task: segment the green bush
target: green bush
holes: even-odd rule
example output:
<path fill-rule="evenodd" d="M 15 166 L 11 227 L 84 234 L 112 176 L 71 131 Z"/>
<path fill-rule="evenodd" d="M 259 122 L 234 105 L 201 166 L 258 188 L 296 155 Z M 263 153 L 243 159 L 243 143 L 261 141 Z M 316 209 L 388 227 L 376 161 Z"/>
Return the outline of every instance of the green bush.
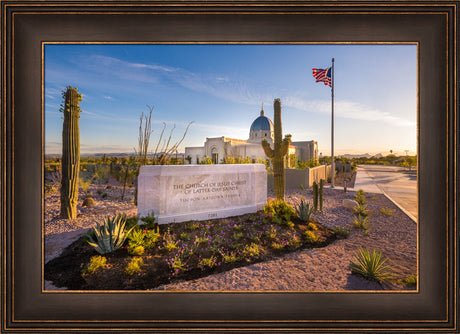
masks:
<path fill-rule="evenodd" d="M 130 229 L 136 226 L 137 226 L 139 218 L 138 216 L 134 216 L 127 218 L 125 228 Z"/>
<path fill-rule="evenodd" d="M 143 254 L 145 250 L 146 249 L 142 246 L 136 246 L 138 247 L 130 248 L 128 249 L 128 253 L 135 256 L 139 256 Z"/>
<path fill-rule="evenodd" d="M 82 271 L 82 276 L 87 276 L 85 275 L 91 274 L 97 271 L 98 269 L 103 268 L 106 266 L 107 259 L 105 257 L 101 256 L 92 256 L 89 263 Z"/>
<path fill-rule="evenodd" d="M 379 211 L 383 214 L 387 216 L 392 216 L 392 214 L 397 210 L 385 207 L 382 208 L 380 208 Z"/>
<path fill-rule="evenodd" d="M 143 262 L 142 258 L 138 257 L 134 257 L 125 269 L 124 273 L 130 276 L 131 276 L 139 272 L 143 263 Z"/>
<path fill-rule="evenodd" d="M 87 233 L 86 232 L 87 242 L 92 246 L 93 246 L 98 253 L 103 254 L 109 253 L 114 251 L 121 247 L 125 241 L 131 231 L 131 230 L 125 231 L 126 215 L 118 215 L 112 218 L 106 217 L 103 225 L 101 227 L 99 224 Z"/>
<path fill-rule="evenodd" d="M 372 280 L 376 281 L 380 283 L 389 280 L 393 277 L 390 273 L 390 267 L 385 265 L 387 259 L 382 258 L 382 253 L 378 251 L 374 250 L 370 252 L 366 249 L 359 249 L 355 256 L 354 261 L 350 261 L 350 266 L 353 273 L 361 276 L 368 280 Z"/>
<path fill-rule="evenodd" d="M 104 183 L 108 183 L 110 169 L 109 166 L 101 165 L 96 165 L 96 166 L 93 177 L 96 181 L 96 183 L 100 184 Z"/>
<path fill-rule="evenodd" d="M 367 216 L 366 217 L 370 215 L 370 213 L 365 204 L 358 204 L 358 205 L 354 207 L 353 211 L 356 215 L 365 216 Z"/>
<path fill-rule="evenodd" d="M 295 211 L 293 207 L 283 200 L 275 199 L 276 200 L 271 200 L 266 203 L 263 210 L 266 216 L 270 217 L 272 221 L 279 225 L 286 225 L 291 228 L 293 224 L 290 219 L 295 215 Z"/>
<path fill-rule="evenodd" d="M 316 243 L 319 239 L 317 235 L 315 235 L 315 233 L 311 231 L 307 230 L 308 231 L 305 231 L 304 235 L 307 241 L 311 243 Z"/>
<path fill-rule="evenodd" d="M 333 230 L 335 234 L 339 237 L 346 238 L 349 236 L 350 232 L 351 231 L 347 228 L 343 227 L 335 227 Z"/>
<path fill-rule="evenodd" d="M 361 229 L 367 232 L 368 231 L 370 230 L 369 221 L 369 217 L 365 217 L 360 215 L 353 217 L 352 225 L 357 229 Z"/>
<path fill-rule="evenodd" d="M 199 266 L 202 268 L 207 267 L 212 268 L 216 266 L 217 266 L 217 260 L 215 256 L 211 256 L 210 258 L 204 258 L 199 261 Z"/>
<path fill-rule="evenodd" d="M 314 231 L 318 230 L 318 229 L 317 225 L 313 223 L 309 223 L 307 226 L 308 229 Z"/>
<path fill-rule="evenodd" d="M 144 226 L 148 229 L 152 229 L 158 226 L 155 222 L 156 219 L 153 212 L 152 213 L 145 217 L 141 217 L 140 220 L 144 222 L 146 224 Z"/>
<path fill-rule="evenodd" d="M 367 203 L 366 200 L 366 195 L 364 191 L 360 189 L 355 194 L 354 198 L 357 203 L 361 205 L 365 205 Z"/>
<path fill-rule="evenodd" d="M 251 245 L 246 245 L 242 252 L 244 257 L 255 257 L 260 255 L 260 249 L 258 245 L 254 243 L 249 244 Z"/>
<path fill-rule="evenodd" d="M 408 286 L 416 286 L 417 284 L 417 275 L 412 274 L 412 275 L 402 280 L 398 280 L 398 283 L 407 285 Z"/>

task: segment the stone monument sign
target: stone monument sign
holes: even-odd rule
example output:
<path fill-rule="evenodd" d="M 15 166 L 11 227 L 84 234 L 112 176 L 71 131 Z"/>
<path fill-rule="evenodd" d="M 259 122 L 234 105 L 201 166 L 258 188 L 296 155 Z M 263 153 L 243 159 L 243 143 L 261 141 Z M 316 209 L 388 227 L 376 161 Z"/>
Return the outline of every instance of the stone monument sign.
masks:
<path fill-rule="evenodd" d="M 138 216 L 143 217 L 154 213 L 156 220 L 159 224 L 192 220 L 203 220 L 227 217 L 255 212 L 263 208 L 267 198 L 267 174 L 264 164 L 219 164 L 217 165 L 169 165 L 141 166 L 138 182 Z"/>

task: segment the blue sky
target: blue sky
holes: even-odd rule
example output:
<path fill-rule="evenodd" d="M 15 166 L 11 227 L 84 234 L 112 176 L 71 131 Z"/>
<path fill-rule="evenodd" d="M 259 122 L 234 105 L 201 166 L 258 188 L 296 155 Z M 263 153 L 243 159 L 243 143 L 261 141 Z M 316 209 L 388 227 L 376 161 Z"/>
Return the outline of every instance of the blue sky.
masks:
<path fill-rule="evenodd" d="M 179 140 L 189 122 L 194 121 L 179 151 L 183 152 L 185 146 L 202 146 L 207 137 L 228 137 L 246 140 L 249 136 L 249 129 L 264 103 L 265 115 L 273 120 L 273 100 L 280 97 L 282 105 L 283 134 L 291 133 L 295 141 L 316 140 L 322 155 L 330 155 L 331 141 L 331 89 L 313 78 L 311 68 L 328 68 L 335 57 L 335 154 L 379 153 L 388 154 L 390 150 L 404 155 L 406 149 L 415 155 L 417 144 L 417 45 L 45 45 L 45 154 L 61 153 L 62 119 L 59 110 L 62 101 L 61 92 L 69 85 L 77 87 L 84 98 L 81 103 L 80 134 L 81 153 L 108 153 L 121 152 L 134 153 L 138 140 L 139 118 L 142 113 L 148 113 L 148 106 L 153 106 L 151 148 L 152 152 L 165 121 L 168 132 L 175 125 L 173 139 Z"/>

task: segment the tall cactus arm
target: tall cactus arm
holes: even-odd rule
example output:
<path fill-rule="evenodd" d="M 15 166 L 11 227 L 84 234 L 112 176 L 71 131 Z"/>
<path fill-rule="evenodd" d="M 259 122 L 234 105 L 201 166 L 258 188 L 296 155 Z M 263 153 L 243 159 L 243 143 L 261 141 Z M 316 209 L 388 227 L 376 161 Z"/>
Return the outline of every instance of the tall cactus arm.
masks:
<path fill-rule="evenodd" d="M 289 134 L 290 135 L 286 135 L 281 144 L 280 151 L 281 149 L 281 155 L 284 156 L 288 154 L 290 145 L 291 143 L 291 135 Z"/>
<path fill-rule="evenodd" d="M 270 145 L 266 139 L 264 138 L 262 141 L 262 146 L 267 157 L 271 159 L 274 158 L 274 151 L 270 146 Z"/>

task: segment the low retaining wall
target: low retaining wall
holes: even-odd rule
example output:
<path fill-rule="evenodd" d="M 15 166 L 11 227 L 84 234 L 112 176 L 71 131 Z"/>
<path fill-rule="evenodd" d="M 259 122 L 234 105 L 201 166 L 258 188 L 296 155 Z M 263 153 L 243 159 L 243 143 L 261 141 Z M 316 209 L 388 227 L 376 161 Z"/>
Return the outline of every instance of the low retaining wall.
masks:
<path fill-rule="evenodd" d="M 159 224 L 192 220 L 203 220 L 233 216 L 255 212 L 263 208 L 267 198 L 267 176 L 265 164 L 237 164 L 221 165 L 176 165 L 154 166 L 142 166 L 138 179 L 138 214 L 141 218 L 154 212 L 156 220 Z"/>
<path fill-rule="evenodd" d="M 285 169 L 286 181 L 286 189 L 296 189 L 301 187 L 302 184 L 306 188 L 312 187 L 314 181 L 319 182 L 321 179 L 326 180 L 331 177 L 331 166 L 322 165 L 317 167 L 301 169 Z M 274 189 L 274 178 L 272 174 L 267 176 L 267 182 L 269 189 Z"/>

